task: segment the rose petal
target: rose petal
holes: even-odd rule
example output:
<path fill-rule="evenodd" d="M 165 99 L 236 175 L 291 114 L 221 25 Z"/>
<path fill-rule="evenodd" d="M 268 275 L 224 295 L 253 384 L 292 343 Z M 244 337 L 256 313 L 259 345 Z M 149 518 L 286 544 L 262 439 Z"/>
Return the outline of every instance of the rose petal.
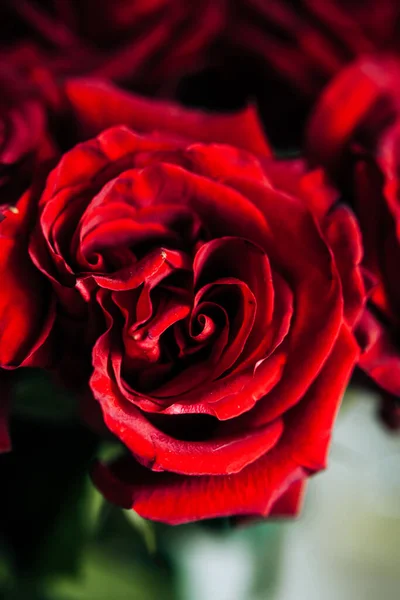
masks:
<path fill-rule="evenodd" d="M 188 140 L 231 144 L 264 156 L 269 156 L 271 153 L 267 143 L 255 108 L 251 106 L 236 114 L 230 115 L 213 115 L 202 111 L 182 108 L 177 104 L 161 101 L 145 99 L 118 89 L 110 84 L 95 80 L 73 79 L 66 82 L 65 91 L 80 127 L 87 137 L 98 135 L 102 130 L 117 125 L 123 125 L 144 133 L 161 132 Z"/>
<path fill-rule="evenodd" d="M 268 516 L 269 519 L 277 519 L 297 516 L 301 512 L 307 484 L 306 480 L 299 479 L 295 481 L 288 488 L 276 501 L 272 506 Z M 251 516 L 242 516 L 234 519 L 234 524 L 247 526 L 255 523 L 259 523 L 263 516 L 257 515 L 253 515 Z"/>
<path fill-rule="evenodd" d="M 208 476 L 192 477 L 169 473 L 156 473 L 143 468 L 132 459 L 122 459 L 110 467 L 98 464 L 92 474 L 95 483 L 108 500 L 125 508 L 132 508 L 143 517 L 172 524 L 182 523 L 201 519 L 235 515 L 269 515 L 278 499 L 294 485 L 308 474 L 325 467 L 331 429 L 345 388 L 356 360 L 358 350 L 351 335 L 343 328 L 333 351 L 314 385 L 303 399 L 300 406 L 293 410 L 282 437 L 273 449 L 238 473 L 227 476 Z"/>
<path fill-rule="evenodd" d="M 346 320 L 350 327 L 353 327 L 360 317 L 365 303 L 366 297 L 363 274 L 360 268 L 360 264 L 362 257 L 362 241 L 357 221 L 353 213 L 346 206 L 341 206 L 330 212 L 326 218 L 324 224 L 324 231 L 330 246 L 335 256 L 335 262 L 340 274 L 344 299 L 344 312 Z"/>
<path fill-rule="evenodd" d="M 274 419 L 283 413 L 303 395 L 326 359 L 336 340 L 342 320 L 343 301 L 339 276 L 332 254 L 321 231 L 307 207 L 298 199 L 260 185 L 249 179 L 238 178 L 230 182 L 261 211 L 269 226 L 265 233 L 262 245 L 265 249 L 272 264 L 279 264 L 279 269 L 292 289 L 296 304 L 295 313 L 290 330 L 290 351 L 284 374 L 280 382 L 268 397 L 268 403 L 259 404 L 252 413 L 257 418 Z M 282 239 L 288 242 L 282 245 Z"/>
<path fill-rule="evenodd" d="M 18 213 L 11 213 L 0 225 L 0 268 L 2 287 L 2 292 L 0 296 L 0 320 L 2 324 L 0 335 L 0 364 L 4 367 L 15 367 L 22 364 L 29 365 L 39 364 L 43 361 L 47 361 L 46 351 L 44 345 L 49 336 L 55 317 L 55 306 L 46 281 L 36 269 L 29 259 L 27 248 L 29 230 L 34 208 L 34 200 L 28 190 L 18 203 Z"/>
<path fill-rule="evenodd" d="M 239 471 L 246 465 L 260 457 L 266 450 L 275 444 L 282 431 L 281 422 L 278 420 L 264 427 L 201 442 L 187 442 L 173 438 L 153 426 L 139 409 L 126 401 L 112 382 L 108 373 L 104 373 L 97 367 L 91 380 L 91 387 L 103 410 L 104 420 L 108 427 L 135 455 L 140 462 L 149 468 L 159 471 L 166 470 L 193 475 L 234 473 Z M 98 342 L 95 349 L 95 354 L 101 352 Z"/>
<path fill-rule="evenodd" d="M 358 60 L 342 71 L 327 87 L 319 100 L 308 124 L 306 145 L 308 149 L 309 156 L 317 163 L 332 168 L 336 167 L 341 156 L 344 146 L 350 139 L 352 135 L 379 98 L 385 98 L 399 107 L 399 101 L 394 90 L 399 89 L 400 75 L 400 63 L 391 59 L 378 59 L 369 57 Z"/>

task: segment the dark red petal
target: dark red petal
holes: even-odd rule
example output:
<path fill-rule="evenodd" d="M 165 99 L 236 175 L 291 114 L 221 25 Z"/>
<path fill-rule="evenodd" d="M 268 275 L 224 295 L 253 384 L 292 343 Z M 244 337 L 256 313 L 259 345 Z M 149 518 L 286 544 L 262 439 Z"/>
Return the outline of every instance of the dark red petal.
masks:
<path fill-rule="evenodd" d="M 110 381 L 108 387 L 104 387 L 103 391 L 113 397 L 118 393 L 114 389 L 114 382 L 119 388 L 124 398 L 150 412 L 160 412 L 166 414 L 209 414 L 223 420 L 231 418 L 249 410 L 261 398 L 268 394 L 280 379 L 285 365 L 287 348 L 282 347 L 266 360 L 237 373 L 235 372 L 230 375 L 213 382 L 208 381 L 202 385 L 182 394 L 177 398 L 169 399 L 170 404 L 165 407 L 165 400 L 162 406 L 155 395 L 151 396 L 135 393 L 127 388 L 121 379 L 121 372 L 122 358 L 120 351 L 113 347 L 113 318 L 103 299 L 99 297 L 109 328 L 108 333 L 103 335 L 99 340 L 95 348 L 94 358 L 95 376 L 97 371 L 105 375 L 104 386 L 108 377 Z M 219 351 L 220 340 L 213 350 L 214 354 Z M 223 350 L 224 338 L 221 342 Z M 277 335 L 284 334 L 284 330 Z"/>
<path fill-rule="evenodd" d="M 163 163 L 158 165 L 152 165 L 140 170 L 130 171 L 129 175 L 132 179 L 133 190 L 135 205 L 161 207 L 168 205 L 178 208 L 183 207 L 196 213 L 210 233 L 212 237 L 220 237 L 226 235 L 246 238 L 263 248 L 264 240 L 268 233 L 268 227 L 263 213 L 245 196 L 226 185 L 192 173 L 172 164 Z M 266 193 L 264 187 L 260 186 L 262 192 Z"/>
<path fill-rule="evenodd" d="M 45 360 L 45 356 L 40 356 L 39 352 L 48 338 L 55 316 L 55 309 L 53 300 L 47 284 L 30 260 L 27 248 L 28 238 L 33 206 L 33 199 L 29 190 L 18 203 L 18 214 L 12 213 L 0 224 L 0 275 L 2 290 L 0 297 L 0 320 L 2 324 L 0 335 L 0 364 L 4 367 L 14 367 L 24 364 L 34 364 L 35 360 Z"/>
<path fill-rule="evenodd" d="M 133 265 L 126 268 L 120 269 L 117 273 L 109 275 L 95 275 L 91 276 L 98 286 L 109 290 L 120 291 L 131 290 L 138 287 L 147 281 L 151 281 L 154 285 L 172 273 L 177 270 L 188 270 L 190 265 L 189 257 L 182 252 L 178 251 L 161 248 L 156 249 L 145 256 L 139 261 Z"/>
<path fill-rule="evenodd" d="M 274 187 L 291 195 L 302 199 L 320 223 L 338 198 L 338 192 L 328 184 L 326 173 L 321 169 L 317 169 L 309 170 L 309 165 L 302 159 L 286 160 L 278 160 L 268 159 L 263 161 L 264 170 Z"/>
<path fill-rule="evenodd" d="M 66 93 L 77 120 L 85 135 L 90 136 L 98 135 L 104 129 L 117 125 L 125 125 L 137 131 L 145 133 L 162 132 L 176 138 L 180 137 L 189 141 L 225 143 L 242 148 L 263 156 L 269 156 L 271 152 L 265 138 L 256 110 L 253 105 L 234 115 L 215 115 L 197 110 L 183 108 L 177 104 L 161 101 L 152 100 L 123 91 L 105 82 L 83 79 L 68 80 L 65 86 Z"/>
<path fill-rule="evenodd" d="M 334 253 L 336 264 L 341 278 L 344 301 L 344 313 L 346 320 L 350 327 L 353 327 L 360 317 L 365 303 L 366 297 L 363 274 L 360 268 L 360 264 L 362 257 L 362 244 L 361 235 L 356 218 L 352 212 L 345 206 L 340 206 L 329 213 L 324 222 L 324 231 L 330 247 Z"/>
<path fill-rule="evenodd" d="M 238 367 L 243 369 L 250 365 L 255 365 L 256 360 L 265 358 L 267 354 L 267 345 L 270 340 L 269 329 L 274 311 L 274 294 L 273 279 L 268 258 L 261 248 L 244 239 L 223 237 L 210 242 L 202 246 L 196 255 L 193 266 L 195 287 L 207 281 L 223 281 L 227 283 L 231 281 L 241 289 L 244 301 L 242 304 L 249 303 L 252 315 L 251 320 L 245 318 L 249 313 L 243 305 L 243 314 L 237 317 L 242 325 L 220 365 L 216 365 L 217 369 L 220 374 L 234 363 L 230 358 L 236 353 L 240 358 Z M 233 333 L 238 330 L 231 321 L 230 327 Z M 244 329 L 249 325 L 246 335 Z M 209 288 L 209 284 L 203 289 Z"/>
<path fill-rule="evenodd" d="M 399 108 L 400 97 L 397 95 L 400 88 L 400 64 L 393 59 L 380 59 L 368 57 L 358 60 L 342 71 L 328 86 L 321 96 L 308 125 L 306 145 L 310 156 L 316 164 L 320 164 L 334 168 L 340 158 L 344 146 L 351 138 L 357 128 L 380 97 L 386 96 Z"/>
<path fill-rule="evenodd" d="M 125 353 L 123 360 L 124 369 L 134 369 L 137 364 L 137 369 L 144 368 L 144 364 L 155 363 L 159 361 L 162 355 L 163 345 L 161 337 L 168 329 L 178 322 L 186 318 L 190 314 L 191 306 L 191 299 L 189 294 L 185 294 L 183 290 L 181 294 L 168 294 L 164 295 L 161 302 L 152 318 L 147 321 L 145 325 L 137 327 L 133 324 L 129 329 L 125 337 L 124 344 Z M 158 385 L 155 379 L 153 386 Z"/>
<path fill-rule="evenodd" d="M 268 225 L 262 245 L 265 249 L 271 262 L 284 276 L 285 280 L 292 289 L 296 304 L 289 335 L 291 349 L 283 376 L 268 398 L 268 402 L 259 403 L 252 413 L 258 419 L 274 419 L 296 403 L 308 388 L 326 359 L 336 340 L 343 317 L 343 301 L 340 281 L 333 255 L 326 242 L 321 231 L 307 206 L 300 199 L 280 193 L 270 188 L 258 185 L 254 180 L 238 178 L 230 183 L 244 195 L 251 200 L 264 216 Z"/>
<path fill-rule="evenodd" d="M 143 413 L 123 396 L 118 388 L 110 359 L 112 335 L 112 316 L 106 313 L 109 330 L 100 337 L 95 346 L 93 353 L 94 372 L 90 384 L 93 392 L 102 407 L 105 422 L 111 431 L 122 440 L 141 462 L 157 470 L 165 469 L 188 474 L 218 474 L 238 471 L 264 453 L 266 449 L 275 444 L 281 433 L 281 421 L 277 420 L 262 427 L 249 428 L 243 432 L 232 431 L 228 428 L 217 437 L 201 442 L 186 442 L 170 437 L 151 424 Z M 248 399 L 248 394 L 244 388 L 243 381 L 238 381 L 238 392 Z M 260 384 L 261 394 L 265 392 L 265 377 Z M 205 397 L 209 400 L 210 394 L 206 392 Z M 277 369 L 271 360 L 275 374 Z M 239 411 L 243 410 L 239 402 Z"/>
<path fill-rule="evenodd" d="M 172 414 L 172 407 L 185 394 L 189 393 L 195 397 L 198 392 L 203 389 L 205 385 L 210 384 L 215 371 L 215 366 L 219 364 L 220 358 L 227 345 L 229 334 L 229 322 L 225 311 L 220 307 L 211 303 L 203 303 L 204 310 L 209 311 L 213 310 L 214 314 L 221 313 L 225 323 L 214 337 L 211 350 L 206 358 L 189 366 L 165 384 L 157 385 L 153 378 L 154 385 L 150 396 L 139 397 L 133 393 L 128 394 L 126 388 L 121 385 L 117 359 L 114 359 L 114 370 L 116 374 L 116 378 L 120 388 L 128 399 L 136 404 L 145 411 L 165 412 L 167 414 Z M 207 413 L 214 414 L 213 411 L 208 410 L 201 404 L 195 403 L 192 407 L 192 413 Z M 181 414 L 178 409 L 173 414 Z M 152 378 L 151 370 L 148 378 Z"/>

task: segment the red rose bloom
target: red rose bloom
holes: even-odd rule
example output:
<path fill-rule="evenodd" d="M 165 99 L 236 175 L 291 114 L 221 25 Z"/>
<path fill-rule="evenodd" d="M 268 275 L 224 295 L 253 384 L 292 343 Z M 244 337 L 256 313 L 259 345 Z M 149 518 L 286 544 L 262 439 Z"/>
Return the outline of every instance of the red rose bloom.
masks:
<path fill-rule="evenodd" d="M 58 74 L 90 74 L 128 83 L 138 87 L 157 88 L 164 83 L 170 84 L 182 74 L 202 66 L 210 46 L 224 23 L 225 2 L 220 0 L 206 0 L 199 4 L 176 0 L 82 0 L 66 0 L 62 2 L 55 0 L 3 0 L 0 9 L 0 30 L 3 50 L 27 53 L 37 52 L 42 63 Z"/>
<path fill-rule="evenodd" d="M 378 50 L 399 49 L 398 43 L 400 27 L 400 7 L 397 0 L 359 0 L 355 1 L 341 0 L 245 0 L 233 3 L 237 9 L 232 14 L 230 35 L 232 39 L 232 44 L 261 57 L 282 78 L 308 97 L 314 98 L 323 85 L 345 65 L 358 56 Z"/>
<path fill-rule="evenodd" d="M 362 307 L 364 292 L 359 270 L 360 248 L 357 227 L 349 210 L 334 207 L 332 191 L 325 186 L 319 171 L 308 173 L 301 163 L 277 163 L 270 155 L 252 108 L 232 116 L 211 116 L 136 98 L 111 87 L 77 81 L 66 85 L 71 106 L 86 135 L 116 124 L 66 153 L 49 177 L 40 201 L 38 218 L 30 236 L 30 256 L 44 281 L 50 282 L 57 304 L 56 315 L 36 309 L 35 327 L 42 322 L 35 345 L 43 351 L 44 330 L 53 338 L 64 332 L 56 347 L 68 345 L 65 331 L 79 332 L 79 344 L 92 355 L 93 368 L 89 385 L 102 410 L 106 425 L 125 445 L 131 453 L 110 466 L 98 465 L 92 476 L 107 499 L 151 519 L 174 523 L 227 515 L 257 515 L 292 514 L 297 511 L 306 477 L 325 467 L 330 434 L 341 397 L 357 357 L 357 347 L 351 332 Z M 22 315 L 11 306 L 8 317 L 15 327 Z M 14 278 L 14 285 L 23 289 L 24 281 Z"/>
<path fill-rule="evenodd" d="M 399 172 L 400 158 L 400 65 L 394 61 L 374 59 L 360 60 L 341 73 L 326 90 L 317 105 L 308 128 L 308 149 L 312 158 L 328 167 L 335 178 L 341 182 L 345 196 L 351 203 L 359 219 L 365 251 L 364 264 L 373 276 L 373 287 L 370 295 L 368 307 L 358 328 L 358 337 L 363 350 L 359 365 L 388 394 L 383 398 L 381 412 L 385 421 L 392 429 L 399 426 L 400 378 L 400 289 L 398 273 L 400 254 Z"/>

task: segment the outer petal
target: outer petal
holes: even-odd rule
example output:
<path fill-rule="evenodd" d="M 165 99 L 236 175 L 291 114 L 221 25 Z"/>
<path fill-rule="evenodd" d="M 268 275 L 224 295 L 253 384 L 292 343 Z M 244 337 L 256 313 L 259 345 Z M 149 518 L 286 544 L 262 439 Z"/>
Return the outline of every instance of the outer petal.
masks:
<path fill-rule="evenodd" d="M 390 120 L 393 115 L 393 110 L 398 110 L 399 106 L 400 76 L 400 63 L 391 59 L 362 58 L 343 70 L 324 91 L 312 115 L 308 126 L 306 143 L 310 157 L 318 164 L 322 164 L 329 167 L 335 167 L 345 145 L 350 139 L 362 122 L 379 100 L 386 102 L 388 106 L 379 105 L 378 122 L 369 121 L 368 125 L 374 124 L 380 129 L 385 123 L 381 119 Z"/>
<path fill-rule="evenodd" d="M 177 104 L 147 99 L 121 90 L 101 81 L 82 79 L 73 79 L 66 82 L 65 91 L 74 115 L 84 136 L 89 137 L 99 134 L 102 130 L 117 125 L 125 125 L 137 131 L 145 133 L 161 132 L 168 135 L 198 142 L 214 142 L 230 144 L 250 151 L 263 156 L 269 156 L 271 153 L 255 108 L 251 106 L 241 112 L 230 115 L 214 115 L 202 111 L 185 109 Z"/>
<path fill-rule="evenodd" d="M 360 231 L 354 214 L 345 206 L 340 206 L 331 212 L 326 218 L 324 222 L 324 232 L 335 257 L 335 262 L 340 274 L 344 299 L 344 313 L 348 324 L 351 328 L 359 319 L 366 300 L 366 294 L 363 275 L 360 266 L 362 255 L 362 243 Z"/>
<path fill-rule="evenodd" d="M 4 367 L 15 367 L 21 364 L 39 364 L 46 358 L 38 354 L 48 337 L 54 318 L 54 307 L 51 300 L 50 292 L 45 281 L 29 259 L 27 246 L 29 228 L 32 215 L 33 203 L 32 192 L 28 191 L 21 199 L 18 205 L 18 214 L 10 212 L 8 216 L 0 225 L 0 270 L 2 290 L 0 297 L 0 320 L 2 324 L 0 335 L 0 365 Z"/>
<path fill-rule="evenodd" d="M 326 174 L 323 169 L 317 169 L 309 170 L 309 165 L 303 159 L 283 160 L 270 159 L 262 161 L 265 172 L 272 183 L 276 188 L 294 196 L 302 198 L 319 223 L 338 199 L 338 192 L 331 186 L 328 183 Z"/>
<path fill-rule="evenodd" d="M 288 416 L 284 434 L 275 448 L 237 474 L 217 477 L 190 477 L 169 473 L 155 473 L 143 468 L 131 459 L 123 459 L 109 468 L 100 464 L 94 469 L 93 480 L 108 500 L 126 508 L 132 508 L 144 517 L 173 524 L 214 517 L 237 515 L 260 515 L 267 516 L 274 513 L 274 505 L 296 482 L 305 478 L 310 473 L 325 467 L 331 429 L 345 388 L 357 357 L 358 349 L 347 329 L 343 328 L 333 351 L 315 383 L 300 403 Z"/>
<path fill-rule="evenodd" d="M 288 488 L 276 501 L 272 506 L 268 516 L 271 519 L 277 519 L 291 517 L 296 517 L 301 511 L 306 490 L 307 484 L 307 480 L 303 479 L 298 479 L 291 484 Z M 248 525 L 253 523 L 260 522 L 260 516 L 255 515 L 253 516 L 242 516 L 234 520 L 234 524 L 241 525 Z"/>

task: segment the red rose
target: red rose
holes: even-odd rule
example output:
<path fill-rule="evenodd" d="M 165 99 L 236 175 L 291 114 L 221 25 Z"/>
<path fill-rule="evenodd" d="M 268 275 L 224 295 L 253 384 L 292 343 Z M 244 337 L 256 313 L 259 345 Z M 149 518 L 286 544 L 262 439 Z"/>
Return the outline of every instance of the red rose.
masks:
<path fill-rule="evenodd" d="M 46 64 L 54 73 L 75 75 L 90 74 L 145 87 L 158 87 L 165 82 L 169 85 L 182 74 L 200 67 L 204 62 L 209 48 L 225 22 L 225 2 L 221 0 L 205 0 L 199 4 L 177 0 L 72 0 L 59 1 L 53 0 L 43 3 L 38 0 L 3 0 L 0 10 L 0 31 L 3 50 L 13 50 L 39 53 L 42 64 Z"/>
<path fill-rule="evenodd" d="M 22 79 L 19 73 L 3 65 L 0 70 L 0 172 L 1 204 L 6 206 L 13 203 L 17 199 L 23 188 L 23 184 L 30 178 L 32 167 L 32 160 L 37 154 L 45 136 L 45 108 L 34 86 Z"/>
<path fill-rule="evenodd" d="M 323 85 L 345 65 L 357 56 L 378 50 L 399 49 L 400 7 L 397 0 L 364 0 L 360 1 L 336 0 L 243 0 L 235 3 L 236 9 L 232 14 L 230 35 L 232 40 L 232 44 L 258 55 L 282 78 L 308 97 L 314 98 Z"/>
<path fill-rule="evenodd" d="M 270 154 L 251 108 L 238 115 L 216 117 L 184 110 L 176 106 L 142 100 L 108 86 L 77 81 L 67 84 L 67 96 L 85 134 L 124 122 L 126 126 L 114 126 L 67 152 L 49 177 L 39 204 L 39 216 L 30 237 L 30 256 L 43 278 L 50 282 L 57 305 L 55 323 L 53 313 L 36 309 L 35 325 L 42 323 L 35 346 L 43 351 L 43 331 L 50 331 L 58 349 L 79 331 L 78 344 L 92 354 L 93 370 L 89 385 L 101 407 L 106 425 L 127 447 L 131 454 L 111 466 L 97 465 L 93 479 L 108 499 L 152 519 L 175 523 L 216 516 L 292 514 L 297 511 L 306 477 L 325 467 L 331 430 L 341 397 L 357 357 L 357 346 L 350 332 L 362 308 L 364 292 L 359 270 L 360 248 L 357 228 L 349 210 L 334 207 L 332 191 L 325 186 L 320 171 L 308 173 L 301 163 L 277 163 Z M 16 324 L 22 315 L 11 305 L 8 318 Z M 24 289 L 25 282 L 14 277 L 14 286 Z"/>
<path fill-rule="evenodd" d="M 358 337 L 363 350 L 359 364 L 364 371 L 389 394 L 383 400 L 381 414 L 392 429 L 399 423 L 399 410 L 396 398 L 400 398 L 400 286 L 398 274 L 398 264 L 400 257 L 399 167 L 400 161 L 400 64 L 392 60 L 372 59 L 360 60 L 341 73 L 325 91 L 316 107 L 308 128 L 308 149 L 312 158 L 328 167 L 335 178 L 341 182 L 345 196 L 351 203 L 358 217 L 362 233 L 365 252 L 363 263 L 373 277 L 373 287 L 370 295 L 368 307 L 358 328 Z"/>

